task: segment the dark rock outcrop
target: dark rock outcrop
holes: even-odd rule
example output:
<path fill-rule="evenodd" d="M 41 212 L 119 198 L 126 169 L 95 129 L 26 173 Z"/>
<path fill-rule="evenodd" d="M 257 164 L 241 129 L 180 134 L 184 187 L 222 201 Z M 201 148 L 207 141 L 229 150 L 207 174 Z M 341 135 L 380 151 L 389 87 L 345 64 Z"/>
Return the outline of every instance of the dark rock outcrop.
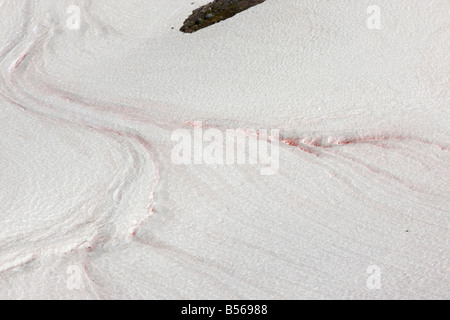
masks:
<path fill-rule="evenodd" d="M 192 33 L 201 29 L 229 18 L 249 8 L 264 2 L 266 0 L 216 0 L 193 11 L 192 15 L 187 18 L 180 30 L 181 31 L 187 33 Z"/>

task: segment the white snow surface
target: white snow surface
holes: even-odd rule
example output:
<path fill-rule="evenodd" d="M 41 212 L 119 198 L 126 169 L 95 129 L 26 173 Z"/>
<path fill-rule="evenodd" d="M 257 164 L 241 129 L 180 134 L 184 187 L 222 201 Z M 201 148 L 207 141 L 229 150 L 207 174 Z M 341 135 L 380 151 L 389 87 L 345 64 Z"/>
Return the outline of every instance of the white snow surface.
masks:
<path fill-rule="evenodd" d="M 232 18 L 192 34 L 180 33 L 179 28 L 192 11 L 209 0 L 59 0 L 0 0 L 0 299 L 450 299 L 450 112 L 450 2 L 446 0 L 376 0 L 381 10 L 381 30 L 366 27 L 367 8 L 374 0 L 269 0 Z M 280 129 L 280 168 L 276 175 L 263 176 L 256 165 L 176 165 L 171 162 L 172 131 L 191 128 L 192 121 L 203 121 L 205 128 Z M 75 4 L 81 8 L 81 28 L 73 31 L 66 26 L 68 6 Z M 370 265 L 379 268 L 380 288 L 370 288 Z M 78 286 L 71 285 L 74 269 Z"/>

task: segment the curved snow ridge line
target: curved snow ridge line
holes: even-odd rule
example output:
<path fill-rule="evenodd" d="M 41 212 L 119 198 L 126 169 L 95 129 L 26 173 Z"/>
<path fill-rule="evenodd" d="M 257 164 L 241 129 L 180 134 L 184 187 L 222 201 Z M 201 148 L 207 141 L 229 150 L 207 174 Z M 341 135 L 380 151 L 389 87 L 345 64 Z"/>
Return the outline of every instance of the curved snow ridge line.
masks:
<path fill-rule="evenodd" d="M 124 136 L 127 136 L 127 140 L 131 138 L 137 140 L 139 144 L 144 146 L 147 151 L 150 151 L 150 144 L 143 138 L 129 134 L 124 134 L 115 128 L 113 129 L 102 127 L 98 124 L 90 124 L 84 117 L 83 121 L 74 121 L 65 117 L 61 117 L 53 112 L 51 111 L 56 111 L 48 104 L 37 98 L 43 94 L 40 92 L 34 95 L 28 94 L 24 91 L 21 92 L 16 89 L 14 92 L 10 92 L 10 97 L 3 96 L 9 101 L 15 105 L 19 106 L 24 110 L 30 111 L 32 114 L 41 118 L 57 120 L 59 123 L 83 128 L 92 131 L 112 137 L 111 133 L 121 137 L 120 140 L 114 138 L 123 148 Z M 141 158 L 137 155 L 140 153 L 132 144 L 127 145 L 128 151 L 124 153 L 133 158 L 131 161 L 127 161 L 129 165 L 121 166 L 126 177 L 120 177 L 117 181 L 117 176 L 113 178 L 116 182 L 119 181 L 120 183 L 110 187 L 108 193 L 113 201 L 114 202 L 120 202 L 125 189 L 131 184 L 133 180 L 131 176 L 136 177 L 141 175 L 144 165 Z M 141 218 L 139 218 L 138 226 L 148 219 L 149 214 L 147 213 Z M 104 241 L 105 235 L 99 236 L 98 237 L 100 227 L 97 230 L 95 238 L 101 241 Z M 28 54 L 27 54 L 20 58 L 13 64 L 18 67 L 20 64 Z M 25 96 L 18 99 L 12 98 L 18 94 Z M 111 220 L 107 211 L 103 218 Z M 149 202 L 150 212 L 153 212 L 151 199 Z M 25 108 L 24 105 L 30 106 L 30 103 L 36 107 Z M 107 224 L 108 220 L 99 225 Z M 20 103 L 23 99 L 27 103 Z M 11 265 L 15 265 L 17 264 L 11 261 Z M 43 112 L 42 106 L 43 108 L 48 112 Z M 111 236 L 106 235 L 107 238 L 111 238 Z M 13 76 L 12 71 L 9 75 Z M 77 101 L 70 100 L 74 103 Z M 63 250 L 57 252 L 65 252 Z M 153 194 L 149 197 L 152 198 Z M 14 70 L 15 72 L 19 70 Z M 92 212 L 96 210 L 91 210 Z"/>
<path fill-rule="evenodd" d="M 388 143 L 412 142 L 432 146 L 437 148 L 441 151 L 450 152 L 450 144 L 434 141 L 416 136 L 397 133 L 388 133 L 384 132 L 379 134 L 352 134 L 338 136 L 336 135 L 321 135 L 301 136 L 297 137 L 287 134 L 283 134 L 281 129 L 279 141 L 286 145 L 297 149 L 317 157 L 323 155 L 323 151 L 338 147 L 353 145 L 364 144 L 375 146 L 384 149 L 388 149 L 393 148 Z M 188 121 L 183 124 L 193 127 L 197 127 L 203 129 L 219 129 L 223 130 L 232 129 L 221 125 L 211 124 L 207 121 L 203 122 L 199 121 Z M 257 135 L 259 139 L 263 139 L 269 142 L 273 140 L 273 137 L 260 137 L 258 129 L 250 128 L 237 127 L 232 130 L 239 131 L 247 137 Z M 251 124 L 256 128 L 255 124 Z"/>
<path fill-rule="evenodd" d="M 158 118 L 151 116 L 164 108 L 155 101 L 150 107 L 145 110 L 140 109 L 132 105 L 119 104 L 114 102 L 100 101 L 92 101 L 80 96 L 75 93 L 62 90 L 46 81 L 45 78 L 35 76 L 35 74 L 44 74 L 37 69 L 38 63 L 29 64 L 35 68 L 34 73 L 29 71 L 28 64 L 24 66 L 24 59 L 36 62 L 39 57 L 37 50 L 41 49 L 41 53 L 49 39 L 34 40 L 33 45 L 29 45 L 25 53 L 11 62 L 12 65 L 21 67 L 20 70 L 16 68 L 9 68 L 4 78 L 9 80 L 9 85 L 5 88 L 9 95 L 8 99 L 2 94 L 7 100 L 25 110 L 30 111 L 33 105 L 39 106 L 39 112 L 51 117 L 63 118 L 69 121 L 73 121 L 73 119 L 82 119 L 85 121 L 88 115 L 92 121 L 100 122 L 104 122 L 106 115 L 108 122 L 127 120 L 140 123 L 149 123 L 160 128 L 168 127 L 167 123 L 172 123 L 174 126 L 176 122 L 171 118 L 158 115 Z M 53 99 L 61 99 L 61 103 L 46 101 L 42 99 L 49 96 Z M 144 111 L 152 111 L 152 115 L 147 115 Z M 39 88 L 36 88 L 36 84 L 39 84 Z M 145 104 L 150 103 L 146 100 Z M 20 102 L 17 100 L 25 100 Z"/>
<path fill-rule="evenodd" d="M 31 24 L 32 18 L 31 13 L 24 13 L 22 21 L 20 33 L 16 37 L 8 46 L 5 50 L 1 52 L 1 64 L 5 64 L 8 65 L 8 56 L 11 56 L 9 66 L 3 70 L 8 72 L 7 77 L 4 75 L 3 80 L 8 79 L 11 86 L 13 84 L 12 79 L 13 74 L 29 56 L 38 42 L 42 42 L 45 40 L 45 36 L 48 35 L 51 28 L 44 28 L 40 23 Z M 31 1 L 26 1 L 27 7 L 31 7 Z M 17 51 L 16 58 L 14 56 Z"/>
<path fill-rule="evenodd" d="M 447 155 L 449 149 L 442 144 L 421 138 L 411 136 L 391 135 L 380 135 L 354 136 L 339 139 L 333 136 L 322 138 L 281 138 L 282 142 L 286 145 L 321 158 L 327 162 L 322 161 L 317 163 L 331 173 L 334 177 L 351 186 L 358 176 L 362 181 L 369 179 L 379 185 L 382 191 L 390 190 L 388 195 L 396 194 L 400 199 L 409 195 L 408 199 L 414 202 L 416 206 L 428 206 L 440 212 L 444 213 L 448 211 L 448 188 L 445 183 L 445 177 L 449 176 L 450 159 Z M 378 150 L 373 149 L 345 148 L 343 147 L 365 145 L 382 149 Z M 432 179 L 437 186 L 431 189 L 426 179 Z M 379 155 L 379 161 L 374 163 L 370 158 Z M 419 156 L 422 150 L 428 147 L 428 152 Z M 402 169 L 398 170 L 396 165 L 405 165 Z M 435 171 L 439 171 L 439 177 L 435 176 Z M 418 175 L 422 179 L 417 179 Z"/>
<path fill-rule="evenodd" d="M 128 150 L 120 152 L 123 155 L 127 155 L 128 160 L 123 166 L 127 168 L 121 174 L 117 174 L 114 178 L 114 182 L 108 189 L 109 198 L 116 204 L 111 212 L 103 215 L 103 221 L 99 222 L 100 226 L 119 223 L 119 220 L 126 220 L 120 224 L 126 224 L 121 230 L 117 230 L 118 236 L 110 233 L 100 235 L 95 242 L 99 244 L 102 242 L 106 243 L 112 240 L 116 237 L 128 239 L 134 236 L 138 228 L 149 219 L 154 212 L 155 192 L 158 186 L 160 179 L 159 167 L 152 157 L 153 149 L 150 142 L 139 134 L 126 131 L 127 130 L 118 131 L 107 128 L 94 128 L 87 126 L 89 128 L 96 130 L 102 130 L 106 134 L 113 134 L 122 147 Z M 143 182 L 137 180 L 147 176 L 144 171 L 149 168 L 153 169 L 149 172 L 153 175 L 153 181 L 150 193 L 146 195 L 141 196 L 145 198 L 140 200 L 147 202 L 146 209 L 139 215 L 130 216 L 131 212 L 128 209 L 127 205 L 123 203 L 125 212 L 119 212 L 118 209 L 124 200 L 130 199 L 126 197 L 132 185 L 139 185 Z M 149 160 L 152 164 L 150 167 Z"/>
<path fill-rule="evenodd" d="M 290 146 L 298 148 L 304 151 L 312 152 L 314 148 L 326 149 L 340 146 L 360 144 L 370 144 L 383 147 L 382 142 L 395 142 L 412 141 L 418 143 L 435 146 L 442 151 L 450 151 L 450 147 L 445 145 L 428 140 L 410 136 L 394 135 L 381 134 L 383 135 L 375 135 L 340 137 L 335 136 L 294 138 L 293 137 L 285 138 L 283 137 L 279 140 Z"/>
<path fill-rule="evenodd" d="M 122 137 L 127 138 L 141 146 L 146 151 L 146 155 L 150 156 L 146 160 L 150 159 L 153 164 L 153 169 L 152 174 L 154 175 L 154 179 L 152 185 L 150 194 L 148 196 L 148 204 L 146 208 L 148 210 L 141 216 L 133 217 L 132 222 L 127 228 L 127 234 L 124 235 L 129 239 L 135 236 L 137 231 L 143 224 L 149 220 L 152 215 L 156 212 L 155 207 L 155 201 L 156 191 L 159 185 L 161 178 L 160 170 L 156 160 L 152 155 L 154 151 L 150 142 L 138 133 L 132 133 L 124 131 L 125 132 L 113 132 Z M 133 171 L 133 175 L 135 179 L 129 179 L 131 185 L 137 178 L 143 176 L 143 167 L 149 167 L 142 164 L 132 165 Z M 119 188 L 118 191 L 123 192 L 124 190 L 123 188 Z M 107 128 L 106 131 L 110 131 Z"/>
<path fill-rule="evenodd" d="M 19 50 L 19 54 L 15 57 L 10 58 L 11 62 L 9 63 L 9 67 L 5 68 L 3 78 L 4 82 L 7 78 L 9 85 L 13 86 L 13 76 L 19 67 L 23 66 L 22 63 L 30 56 L 30 52 L 32 52 L 33 48 L 38 40 L 35 39 L 25 44 L 25 48 L 20 51 L 19 46 L 22 41 L 18 41 L 14 48 L 9 51 L 3 59 L 2 63 L 8 64 L 7 60 L 9 55 L 13 53 L 17 50 Z"/>
<path fill-rule="evenodd" d="M 120 219 L 127 220 L 126 216 L 117 211 L 123 196 L 127 189 L 133 182 L 135 177 L 143 175 L 142 172 L 143 164 L 138 162 L 143 160 L 136 156 L 136 152 L 129 151 L 125 154 L 131 155 L 132 162 L 123 173 L 114 177 L 113 181 L 105 195 L 104 201 L 99 201 L 95 196 L 91 201 L 97 199 L 94 203 L 96 204 L 95 208 L 90 209 L 91 214 L 86 217 L 85 222 L 81 221 L 72 221 L 65 219 L 64 223 L 72 226 L 71 230 L 65 232 L 80 233 L 79 227 L 93 228 L 95 232 L 91 233 L 91 237 L 79 239 L 69 238 L 62 241 L 63 247 L 57 247 L 43 243 L 36 248 L 29 248 L 25 245 L 15 257 L 4 257 L 0 263 L 0 273 L 8 270 L 28 263 L 42 256 L 65 254 L 74 250 L 92 250 L 95 246 L 102 245 L 106 245 L 118 237 L 119 239 L 128 240 L 133 238 L 138 228 L 146 222 L 155 211 L 153 201 L 155 190 L 159 182 L 159 178 L 154 180 L 153 189 L 148 199 L 148 212 L 144 212 L 143 215 L 130 217 L 129 220 L 138 222 L 126 223 L 127 225 L 113 233 L 109 226 L 114 226 Z M 122 134 L 116 133 L 121 137 L 125 136 L 134 140 L 148 150 L 150 146 L 146 140 L 138 136 L 134 136 L 130 134 Z M 56 232 L 50 232 L 51 237 L 58 234 L 57 230 L 62 226 L 58 222 L 55 226 Z M 48 237 L 41 239 L 30 240 L 33 245 L 38 241 L 45 241 Z M 76 219 L 77 214 L 74 212 L 68 216 Z M 104 207 L 105 203 L 111 203 L 110 209 Z M 83 201 L 79 203 L 80 208 L 87 204 Z M 41 234 L 47 230 L 41 230 Z M 129 147 L 133 148 L 130 142 Z M 29 238 L 25 234 L 24 238 Z M 39 234 L 33 237 L 39 237 Z M 90 221 L 93 217 L 94 221 Z"/>
<path fill-rule="evenodd" d="M 69 120 L 66 116 L 62 119 L 52 111 L 58 111 L 57 106 L 53 107 L 49 103 L 43 102 L 37 98 L 44 93 L 39 91 L 32 95 L 22 90 L 21 92 L 16 89 L 8 88 L 8 91 L 14 90 L 11 95 L 12 96 L 19 94 L 24 96 L 23 98 L 27 101 L 26 105 L 30 105 L 30 98 L 34 105 L 40 106 L 38 110 L 33 110 L 32 113 L 37 114 L 45 118 L 50 117 L 65 122 L 73 123 L 78 121 Z M 17 69 L 20 65 L 24 71 L 27 71 L 26 65 L 21 64 L 26 58 L 30 58 L 30 53 L 40 47 L 42 50 L 46 41 L 42 38 L 38 41 L 36 39 L 27 45 L 26 53 L 22 54 L 12 62 L 10 68 L 6 69 L 10 84 L 13 85 L 13 78 L 17 73 Z M 124 134 L 116 129 L 117 128 L 111 129 L 97 126 L 86 123 L 85 117 L 81 125 L 92 130 L 101 131 L 109 133 L 113 133 L 119 136 L 128 136 L 128 138 L 137 139 L 139 143 L 145 146 L 147 150 L 150 150 L 148 141 L 142 138 L 128 134 Z M 92 105 L 79 102 L 79 103 L 68 95 L 61 95 L 55 90 L 53 97 L 58 96 L 63 99 L 69 101 L 75 105 L 74 111 L 78 111 L 80 106 L 90 108 Z M 121 195 L 125 186 L 125 182 L 130 180 L 128 178 L 122 181 L 122 185 L 112 188 L 116 190 L 113 195 L 113 200 L 120 202 Z M 131 233 L 134 235 L 137 228 L 145 222 L 149 217 L 152 214 L 142 217 L 137 224 L 133 224 L 134 231 Z M 20 107 L 24 110 L 31 111 L 30 108 L 24 108 L 25 103 L 18 103 L 16 100 L 9 97 L 10 102 Z M 135 169 L 143 166 L 135 164 L 129 167 L 129 171 L 133 171 L 134 176 L 139 176 L 139 172 Z M 116 113 L 122 116 L 123 112 L 128 110 L 124 106 L 120 106 L 120 110 Z M 149 212 L 154 212 L 153 204 L 149 204 Z M 104 110 L 108 109 L 104 104 L 99 106 Z M 41 112 L 43 111 L 42 107 L 49 112 Z M 132 152 L 128 152 L 128 154 L 136 154 Z M 23 87 L 24 82 L 20 81 Z M 41 46 L 37 46 L 39 42 Z M 46 34 L 41 34 L 42 37 Z"/>
<path fill-rule="evenodd" d="M 36 39 L 26 46 L 26 53 L 22 53 L 16 60 L 15 58 L 7 70 L 11 86 L 13 83 L 13 78 L 18 70 L 16 70 L 26 58 L 30 58 L 30 53 L 35 50 L 42 49 L 46 42 L 43 37 L 47 33 L 43 33 L 39 41 Z M 57 106 L 53 107 L 48 103 L 44 103 L 37 98 L 44 93 L 42 92 L 37 92 L 36 94 L 32 95 L 24 91 L 20 92 L 16 89 L 14 89 L 15 94 L 11 94 L 11 96 L 19 94 L 24 95 L 25 100 L 31 100 L 40 107 L 43 107 L 50 112 L 42 112 L 42 108 L 40 108 L 32 113 L 38 113 L 45 118 L 49 116 L 53 118 L 56 116 L 57 120 L 61 120 L 64 122 L 75 122 L 72 120 L 67 119 L 62 119 L 51 111 L 60 111 Z M 86 123 L 81 124 L 90 130 L 95 130 L 99 129 L 100 131 L 114 133 L 120 136 L 128 136 L 128 138 L 136 139 L 149 150 L 149 143 L 144 139 L 137 136 L 133 136 L 129 134 L 123 134 L 115 128 L 111 129 L 103 127 L 97 127 Z M 74 111 L 78 111 L 80 105 L 86 108 L 92 107 L 92 105 L 79 102 L 67 95 L 62 95 L 58 92 L 55 89 L 52 95 L 53 97 L 58 96 L 63 99 L 69 101 L 75 105 Z M 121 198 L 121 193 L 123 188 L 117 187 L 113 197 L 116 201 Z M 30 108 L 25 108 L 24 104 L 20 104 L 12 98 L 11 102 L 25 110 L 30 111 Z M 127 110 L 124 106 L 120 106 L 117 114 L 122 116 L 123 112 Z M 146 215 L 135 227 L 135 229 L 149 218 Z M 141 166 L 134 165 L 130 167 L 134 172 L 134 176 L 138 175 L 135 169 Z M 108 109 L 109 106 L 99 105 L 104 110 Z M 24 71 L 27 70 L 25 65 L 22 65 Z M 154 210 L 153 209 L 152 205 L 150 205 L 150 211 Z M 124 187 L 125 182 L 123 182 L 122 187 Z M 133 154 L 133 152 L 129 152 L 128 154 Z M 96 107 L 97 106 L 93 106 L 95 111 Z M 41 46 L 37 46 L 39 42 Z M 24 85 L 23 81 L 19 81 Z M 86 122 L 85 118 L 82 122 Z M 27 105 L 31 105 L 28 102 Z M 125 179 L 126 182 L 129 179 Z"/>
<path fill-rule="evenodd" d="M 19 257 L 19 256 L 3 259 L 1 259 L 5 261 L 0 262 L 0 274 L 7 271 L 18 267 L 23 266 L 37 259 L 42 256 L 57 255 L 61 255 L 77 250 L 88 249 L 90 246 L 90 240 L 88 239 L 79 243 L 71 245 L 67 245 L 61 248 L 54 247 L 50 247 L 45 249 L 39 249 L 34 251 L 33 253 L 25 254 Z"/>
<path fill-rule="evenodd" d="M 0 273 L 2 273 L 12 269 L 26 264 L 34 260 L 36 256 L 35 254 L 29 254 L 25 256 L 0 263 Z"/>
<path fill-rule="evenodd" d="M 358 144 L 372 144 L 381 146 L 381 142 L 387 142 L 391 141 L 396 142 L 409 141 L 436 146 L 442 151 L 450 151 L 450 143 L 446 144 L 441 142 L 436 142 L 423 138 L 418 137 L 408 134 L 403 134 L 395 132 L 391 133 L 383 131 L 380 133 L 354 134 L 341 134 L 341 136 L 331 134 L 315 135 L 302 135 L 296 136 L 291 134 L 283 133 L 283 126 L 271 126 L 272 129 L 280 129 L 280 141 L 292 147 L 312 147 L 324 149 L 340 146 Z M 253 123 L 247 127 L 243 127 L 242 124 L 233 128 L 230 126 L 228 127 L 224 125 L 213 124 L 208 120 L 202 121 L 190 121 L 184 122 L 184 124 L 192 127 L 196 127 L 204 129 L 223 129 L 221 130 L 232 129 L 237 130 L 249 135 L 254 134 L 254 130 L 260 130 L 259 126 Z M 270 128 L 264 128 L 269 130 Z"/>

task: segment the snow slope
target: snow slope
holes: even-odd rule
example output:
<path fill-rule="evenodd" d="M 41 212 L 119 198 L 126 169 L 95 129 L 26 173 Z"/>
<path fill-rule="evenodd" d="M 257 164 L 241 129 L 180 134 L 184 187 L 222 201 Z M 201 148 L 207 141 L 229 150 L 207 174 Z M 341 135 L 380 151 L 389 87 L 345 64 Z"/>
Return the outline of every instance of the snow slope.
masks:
<path fill-rule="evenodd" d="M 0 298 L 145 299 L 285 299 L 316 298 L 363 299 L 386 298 L 449 298 L 450 146 L 450 3 L 446 0 L 378 0 L 383 28 L 373 30 L 366 27 L 368 0 L 269 0 L 234 17 L 193 34 L 183 34 L 177 30 L 192 10 L 210 1 L 165 0 L 99 1 L 1 0 L 0 9 Z M 257 165 L 176 165 L 171 162 L 171 133 L 178 129 L 192 130 L 193 121 L 203 121 L 204 128 L 280 129 L 280 170 L 272 176 L 262 176 Z M 81 8 L 81 29 L 72 30 L 66 26 L 68 6 L 75 4 Z M 372 265 L 379 271 L 380 288 L 370 287 Z"/>

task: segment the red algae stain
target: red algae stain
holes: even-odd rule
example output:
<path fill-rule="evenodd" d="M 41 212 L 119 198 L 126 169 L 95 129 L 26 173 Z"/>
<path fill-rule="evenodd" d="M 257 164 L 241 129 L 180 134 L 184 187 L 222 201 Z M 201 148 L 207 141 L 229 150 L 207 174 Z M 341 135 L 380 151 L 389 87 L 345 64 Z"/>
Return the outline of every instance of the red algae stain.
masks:
<path fill-rule="evenodd" d="M 294 147 L 298 147 L 299 145 L 299 144 L 296 140 L 292 139 L 283 139 L 285 140 L 280 140 L 283 142 L 289 145 Z"/>
<path fill-rule="evenodd" d="M 17 68 L 23 61 L 27 56 L 27 54 L 23 54 L 16 62 L 14 68 L 14 69 L 18 69 Z"/>
<path fill-rule="evenodd" d="M 292 147 L 294 147 L 302 151 L 312 155 L 319 156 L 319 153 L 313 151 L 313 149 L 304 144 L 300 143 L 299 143 L 297 139 L 293 139 L 289 138 L 288 139 L 284 139 L 280 140 L 282 142 Z"/>

